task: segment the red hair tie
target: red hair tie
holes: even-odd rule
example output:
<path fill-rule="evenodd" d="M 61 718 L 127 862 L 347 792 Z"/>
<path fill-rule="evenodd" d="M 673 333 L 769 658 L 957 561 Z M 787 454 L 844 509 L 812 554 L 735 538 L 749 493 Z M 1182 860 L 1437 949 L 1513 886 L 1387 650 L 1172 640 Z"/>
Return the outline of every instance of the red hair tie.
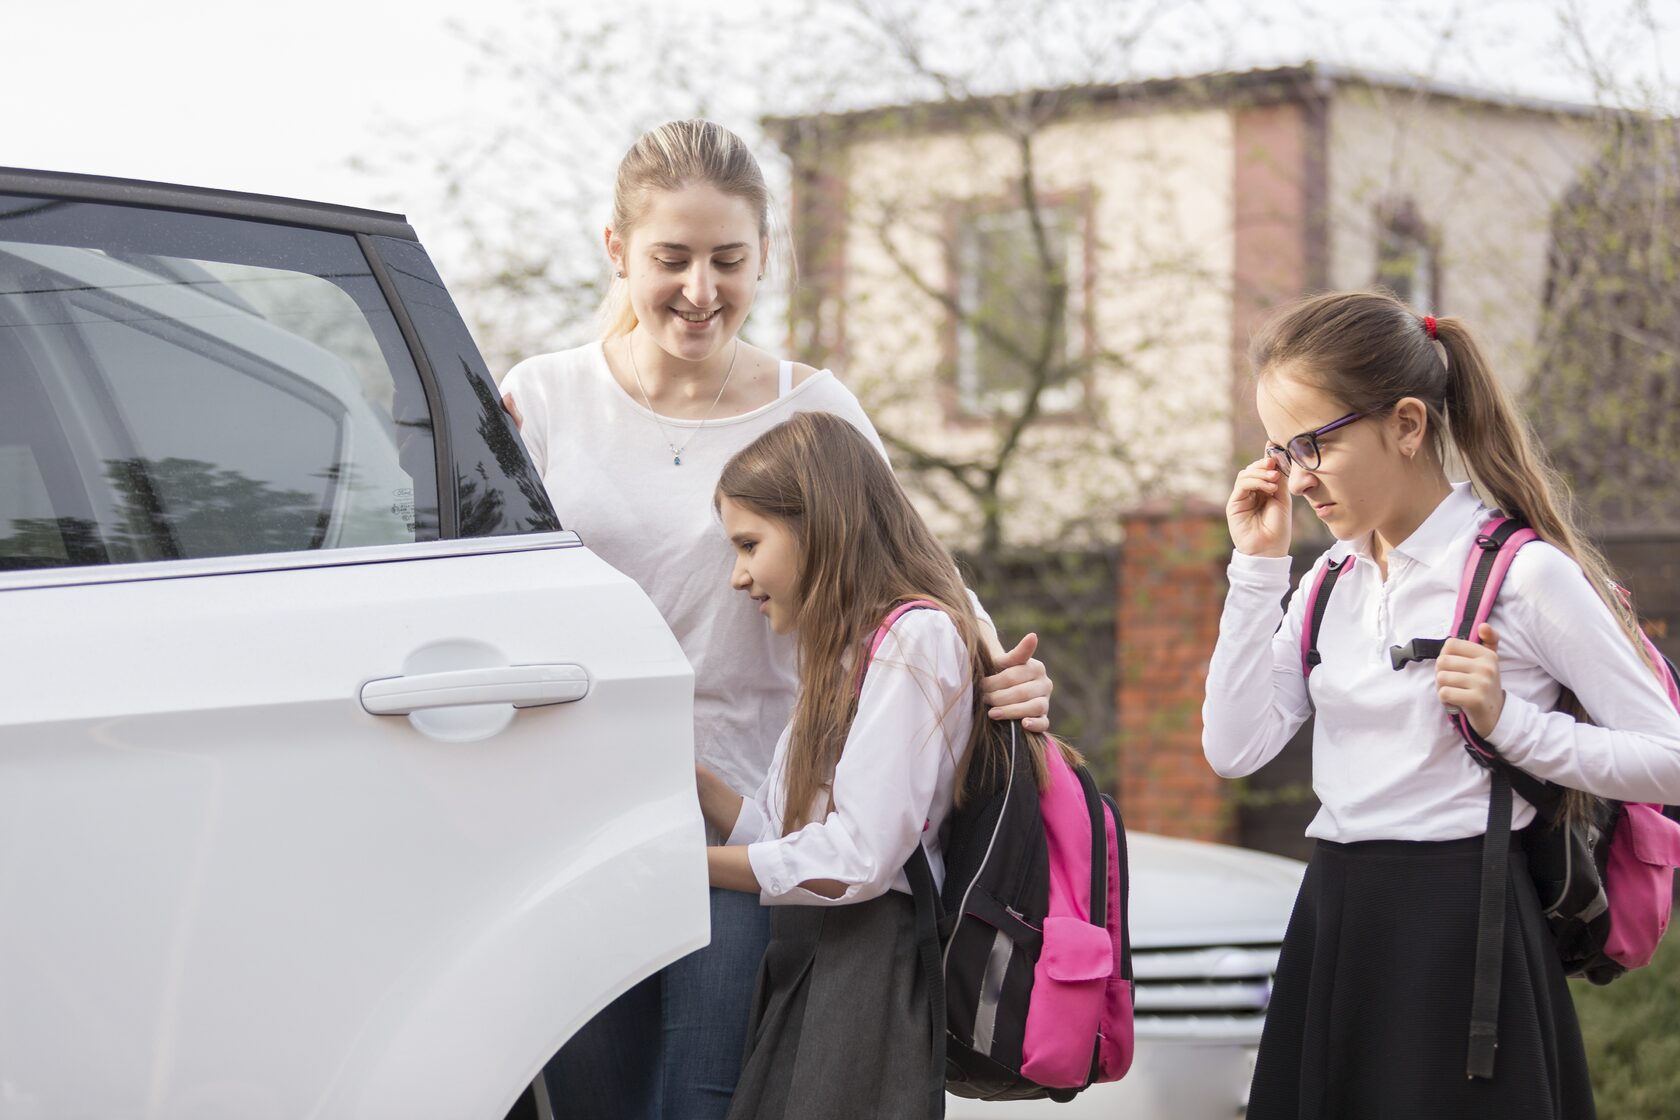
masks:
<path fill-rule="evenodd" d="M 1422 319 L 1422 324 L 1428 336 L 1432 340 L 1437 340 L 1437 320 L 1432 316 L 1425 315 Z"/>

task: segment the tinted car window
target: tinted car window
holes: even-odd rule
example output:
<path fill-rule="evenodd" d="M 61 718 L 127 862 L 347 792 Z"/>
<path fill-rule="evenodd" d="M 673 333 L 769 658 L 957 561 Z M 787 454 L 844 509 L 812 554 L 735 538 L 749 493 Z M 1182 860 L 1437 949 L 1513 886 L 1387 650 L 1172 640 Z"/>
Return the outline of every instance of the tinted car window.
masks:
<path fill-rule="evenodd" d="M 389 271 L 394 285 L 435 368 L 435 378 L 452 424 L 449 434 L 449 452 L 459 512 L 459 536 L 474 537 L 548 531 L 561 527 L 512 421 L 501 406 L 499 393 L 477 348 L 433 264 L 418 244 L 387 235 L 369 239 Z"/>
<path fill-rule="evenodd" d="M 233 219 L 85 203 L 0 197 L 0 567 L 25 567 L 215 556 L 406 542 L 437 537 L 436 459 L 424 389 L 355 237 Z"/>

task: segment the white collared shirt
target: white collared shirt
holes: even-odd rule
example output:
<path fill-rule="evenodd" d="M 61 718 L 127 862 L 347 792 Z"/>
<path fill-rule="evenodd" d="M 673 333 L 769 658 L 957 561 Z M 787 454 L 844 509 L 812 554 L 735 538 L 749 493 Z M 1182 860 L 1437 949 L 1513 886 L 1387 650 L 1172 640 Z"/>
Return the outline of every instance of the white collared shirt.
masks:
<path fill-rule="evenodd" d="M 1454 626 L 1459 582 L 1477 531 L 1492 513 L 1460 482 L 1411 536 L 1390 550 L 1386 582 L 1364 543 L 1336 542 L 1302 579 L 1306 589 L 1328 559 L 1357 558 L 1334 586 L 1317 640 L 1322 662 L 1304 679 L 1300 643 L 1306 594 L 1294 595 L 1285 614 L 1279 604 L 1288 587 L 1290 560 L 1235 553 L 1203 710 L 1203 750 L 1215 771 L 1226 777 L 1248 776 L 1276 756 L 1308 716 L 1314 714 L 1312 784 L 1322 806 L 1306 835 L 1333 841 L 1380 839 L 1446 840 L 1481 834 L 1486 830 L 1490 776 L 1470 759 L 1436 694 L 1434 662 L 1412 662 L 1397 672 L 1390 664 L 1389 648 L 1416 638 L 1446 638 Z M 1533 775 L 1610 798 L 1680 803 L 1680 719 L 1650 671 L 1574 562 L 1548 543 L 1535 542 L 1517 553 L 1488 620 L 1498 635 L 1504 708 L 1489 740 L 1507 759 Z M 1554 711 L 1561 683 L 1573 690 L 1597 726 Z M 1512 827 L 1532 821 L 1534 809 L 1517 796 Z"/>
<path fill-rule="evenodd" d="M 902 867 L 919 841 L 927 853 L 936 888 L 943 884 L 944 867 L 938 836 L 952 805 L 956 761 L 967 745 L 973 718 L 973 681 L 967 651 L 955 625 L 943 611 L 925 609 L 908 612 L 896 621 L 871 661 L 832 785 L 832 810 L 809 814 L 809 824 L 782 837 L 791 724 L 779 737 L 766 779 L 754 797 L 745 799 L 728 843 L 748 845 L 748 860 L 761 885 L 761 901 L 766 904 L 835 905 L 867 901 L 890 888 L 909 893 Z M 847 884 L 843 895 L 833 900 L 800 888 L 800 882 L 829 878 Z"/>

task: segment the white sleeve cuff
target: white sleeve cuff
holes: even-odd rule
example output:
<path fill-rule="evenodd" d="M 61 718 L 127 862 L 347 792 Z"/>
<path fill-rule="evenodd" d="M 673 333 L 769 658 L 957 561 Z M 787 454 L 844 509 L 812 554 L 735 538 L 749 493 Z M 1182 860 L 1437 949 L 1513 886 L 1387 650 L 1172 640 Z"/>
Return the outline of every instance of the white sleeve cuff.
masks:
<path fill-rule="evenodd" d="M 1533 736 L 1524 732 L 1531 727 L 1535 716 L 1539 715 L 1539 709 L 1531 702 L 1506 691 L 1501 712 L 1495 726 L 1486 738 L 1499 752 L 1506 761 L 1520 765 L 1530 752 L 1529 747 L 1533 744 L 1522 742 L 1526 738 L 1532 740 Z"/>
<path fill-rule="evenodd" d="M 1233 551 L 1228 569 L 1228 574 L 1233 585 L 1240 583 L 1247 586 L 1266 588 L 1276 585 L 1281 590 L 1287 588 L 1293 562 L 1289 556 L 1278 557 L 1256 556 Z"/>

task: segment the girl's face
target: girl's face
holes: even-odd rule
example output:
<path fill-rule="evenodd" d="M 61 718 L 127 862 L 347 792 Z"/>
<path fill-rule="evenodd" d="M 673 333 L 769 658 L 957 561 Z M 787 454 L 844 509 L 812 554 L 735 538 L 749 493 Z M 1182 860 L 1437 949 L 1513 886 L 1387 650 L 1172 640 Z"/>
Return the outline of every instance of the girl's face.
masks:
<path fill-rule="evenodd" d="M 796 628 L 801 601 L 799 593 L 799 545 L 792 531 L 784 522 L 765 516 L 724 496 L 720 502 L 720 513 L 724 528 L 735 550 L 736 557 L 730 586 L 746 593 L 755 601 L 774 632 L 784 634 L 793 632 Z"/>
<path fill-rule="evenodd" d="M 626 242 L 609 229 L 606 234 L 607 247 L 616 269 L 624 273 L 639 328 L 673 358 L 699 363 L 721 351 L 735 336 L 750 311 L 768 247 L 749 202 L 739 197 L 725 194 L 709 184 L 699 182 L 674 191 L 651 191 L 643 212 Z"/>
<path fill-rule="evenodd" d="M 1337 539 L 1355 541 L 1390 523 L 1398 506 L 1405 461 L 1389 430 L 1389 416 L 1365 416 L 1316 437 L 1320 457 L 1316 469 L 1292 461 L 1286 481 L 1290 493 L 1304 497 Z M 1287 370 L 1277 370 L 1258 379 L 1256 405 L 1269 443 L 1284 448 L 1300 435 L 1314 432 L 1348 415 L 1351 408 L 1319 388 L 1291 376 Z"/>

